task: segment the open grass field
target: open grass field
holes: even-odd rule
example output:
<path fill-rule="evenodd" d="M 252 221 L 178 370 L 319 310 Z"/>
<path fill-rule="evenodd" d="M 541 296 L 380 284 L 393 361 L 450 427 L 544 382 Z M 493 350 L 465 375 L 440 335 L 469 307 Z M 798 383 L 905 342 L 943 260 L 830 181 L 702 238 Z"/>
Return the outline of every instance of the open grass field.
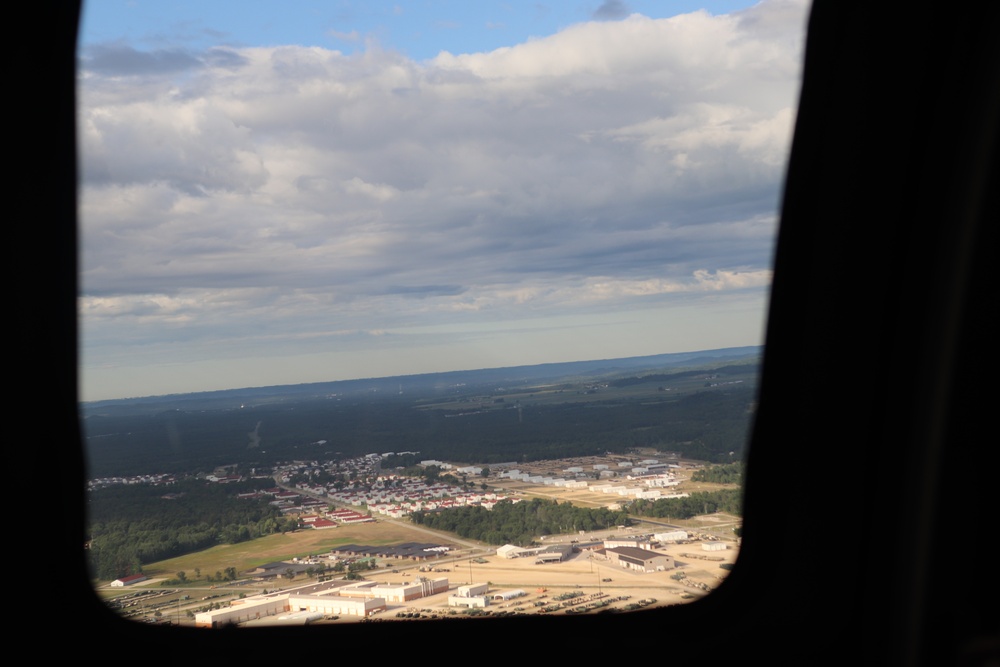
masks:
<path fill-rule="evenodd" d="M 379 522 L 319 530 L 305 529 L 283 534 L 277 534 L 234 545 L 221 545 L 196 553 L 149 564 L 143 568 L 145 574 L 151 578 L 175 578 L 177 571 L 185 571 L 190 579 L 194 578 L 194 571 L 199 568 L 203 576 L 234 567 L 241 573 L 266 563 L 328 552 L 334 547 L 350 543 L 367 544 L 376 546 L 412 541 L 434 541 L 425 531 L 417 531 L 404 525 L 386 522 Z M 438 539 L 443 543 L 454 539 L 443 536 Z"/>

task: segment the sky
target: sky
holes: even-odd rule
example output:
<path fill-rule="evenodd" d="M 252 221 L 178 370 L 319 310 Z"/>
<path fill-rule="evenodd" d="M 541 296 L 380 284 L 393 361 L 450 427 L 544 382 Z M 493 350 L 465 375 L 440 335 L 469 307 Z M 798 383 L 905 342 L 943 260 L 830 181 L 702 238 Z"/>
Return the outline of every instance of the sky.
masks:
<path fill-rule="evenodd" d="M 83 401 L 567 361 L 602 359 L 762 344 L 778 206 L 797 102 L 807 6 L 802 0 L 747 2 L 180 2 L 104 0 L 84 3 L 78 53 L 80 197 L 80 393 Z"/>

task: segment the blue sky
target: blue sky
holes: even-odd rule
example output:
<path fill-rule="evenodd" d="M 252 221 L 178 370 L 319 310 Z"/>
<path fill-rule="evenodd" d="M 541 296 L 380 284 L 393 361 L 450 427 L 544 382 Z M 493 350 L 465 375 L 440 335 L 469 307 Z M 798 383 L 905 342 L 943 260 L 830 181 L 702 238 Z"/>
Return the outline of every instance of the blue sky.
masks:
<path fill-rule="evenodd" d="M 455 54 L 488 51 L 556 33 L 573 24 L 593 20 L 617 20 L 634 13 L 653 18 L 663 18 L 704 9 L 714 14 L 725 14 L 754 4 L 746 1 L 682 2 L 619 1 L 605 2 L 473 2 L 450 0 L 415 2 L 367 0 L 286 0 L 281 2 L 258 0 L 232 1 L 90 0 L 86 1 L 82 34 L 84 44 L 123 41 L 143 50 L 167 48 L 203 49 L 220 45 L 236 47 L 289 45 L 315 46 L 352 53 L 366 49 L 366 44 L 377 43 L 382 49 L 398 51 L 417 61 L 432 58 L 442 50 Z"/>
<path fill-rule="evenodd" d="M 806 6 L 798 0 L 773 0 L 750 6 L 738 3 L 178 2 L 85 2 L 80 42 L 81 399 L 86 400 L 686 351 L 761 343 L 779 195 L 794 120 Z"/>

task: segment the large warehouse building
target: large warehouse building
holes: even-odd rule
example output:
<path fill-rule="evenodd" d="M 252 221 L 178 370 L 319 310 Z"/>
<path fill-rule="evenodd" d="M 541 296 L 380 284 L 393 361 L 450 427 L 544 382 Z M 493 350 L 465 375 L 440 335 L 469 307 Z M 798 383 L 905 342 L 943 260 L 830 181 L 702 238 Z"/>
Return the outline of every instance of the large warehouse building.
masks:
<path fill-rule="evenodd" d="M 651 572 L 671 570 L 675 568 L 675 562 L 671 556 L 646 549 L 622 546 L 624 547 L 609 548 L 604 551 L 612 563 L 621 567 L 642 572 Z"/>
<path fill-rule="evenodd" d="M 400 603 L 448 591 L 449 585 L 448 578 L 428 579 L 422 578 L 403 584 L 379 584 L 369 581 L 363 581 L 356 584 L 344 585 L 343 581 L 307 585 L 291 591 L 254 596 L 232 601 L 229 607 L 213 611 L 198 613 L 195 617 L 196 627 L 216 628 L 229 624 L 238 624 L 266 620 L 276 621 L 283 617 L 296 624 L 320 616 L 348 616 L 367 617 L 386 608 L 388 602 Z M 310 612 L 304 616 L 299 612 Z"/>
<path fill-rule="evenodd" d="M 302 612 L 311 612 L 321 615 L 353 616 L 366 617 L 378 610 L 384 610 L 386 606 L 385 600 L 380 598 L 351 598 L 338 595 L 314 595 L 290 593 L 280 593 L 249 597 L 241 600 L 234 600 L 229 607 L 213 611 L 198 613 L 195 618 L 196 627 L 216 628 L 229 624 L 237 624 Z"/>

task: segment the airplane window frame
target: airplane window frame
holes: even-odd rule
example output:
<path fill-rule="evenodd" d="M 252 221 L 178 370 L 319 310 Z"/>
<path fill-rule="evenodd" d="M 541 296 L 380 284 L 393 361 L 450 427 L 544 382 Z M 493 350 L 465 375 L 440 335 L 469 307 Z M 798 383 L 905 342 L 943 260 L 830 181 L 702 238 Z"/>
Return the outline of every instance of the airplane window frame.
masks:
<path fill-rule="evenodd" d="M 939 512 L 972 502 L 991 506 L 985 473 L 974 470 L 966 496 L 941 504 L 941 491 L 954 491 L 957 462 L 983 449 L 957 439 L 983 424 L 987 397 L 970 389 L 975 356 L 996 331 L 983 317 L 991 311 L 983 282 L 997 217 L 997 143 L 998 48 L 987 39 L 997 28 L 995 12 L 941 14 L 919 8 L 901 19 L 895 9 L 815 0 L 810 20 L 805 79 L 782 217 L 758 421 L 750 451 L 744 545 L 739 564 L 716 593 L 701 603 L 642 614 L 641 619 L 577 618 L 544 626 L 549 642 L 586 655 L 622 655 L 624 638 L 646 629 L 668 643 L 675 660 L 764 655 L 776 660 L 867 660 L 882 664 L 985 664 L 996 655 L 997 608 L 981 606 L 997 586 L 989 581 L 953 590 L 927 574 L 928 567 L 941 564 L 942 548 L 927 545 L 942 534 Z M 78 4 L 61 3 L 37 23 L 55 33 L 56 51 L 40 102 L 58 114 L 58 121 L 44 125 L 45 142 L 29 165 L 33 180 L 19 197 L 58 228 L 20 230 L 17 247 L 45 249 L 45 261 L 29 251 L 26 274 L 36 276 L 43 266 L 59 278 L 31 325 L 22 328 L 24 348 L 46 350 L 32 394 L 55 401 L 54 429 L 61 441 L 80 442 L 76 411 L 75 198 L 73 71 Z M 72 571 L 73 606 L 57 622 L 79 627 L 94 647 L 124 639 L 141 642 L 165 656 L 224 650 L 230 656 L 293 657 L 300 632 L 269 632 L 270 646 L 255 645 L 239 633 L 165 632 L 121 621 L 93 601 L 82 558 Z M 354 628 L 349 641 L 451 646 L 492 651 L 518 645 L 504 638 L 541 630 L 533 621 L 498 619 L 486 624 L 431 628 L 423 624 L 375 624 Z M 798 464 L 816 469 L 809 483 L 784 478 L 787 490 L 809 495 L 813 509 L 772 517 L 788 507 L 768 495 L 783 457 L 774 442 L 800 443 L 788 422 L 842 401 L 853 389 L 854 417 L 826 421 L 812 443 L 840 444 L 835 460 L 800 449 Z M 790 532 L 789 527 L 836 519 L 838 510 L 856 512 L 854 534 L 881 547 L 899 568 L 875 576 L 837 532 Z M 82 515 L 82 449 L 66 455 L 59 499 L 78 520 Z M 882 485 L 857 496 L 815 493 L 814 486 L 835 488 L 844 478 L 840 463 L 861 460 L 871 466 L 862 476 Z M 892 257 L 878 289 L 868 292 L 867 276 L 843 276 L 840 284 L 825 269 L 837 266 L 838 259 L 867 268 Z M 851 220 L 846 201 L 877 181 L 886 191 L 874 199 L 883 221 L 860 209 Z M 859 353 L 872 377 L 861 389 L 830 372 Z M 887 529 L 884 519 L 861 512 L 902 503 L 917 509 L 905 526 Z M 812 560 L 789 581 L 782 581 L 783 549 L 812 549 Z M 55 552 L 79 554 L 84 520 L 61 532 Z M 941 174 L 943 163 L 952 173 L 948 188 L 927 189 L 929 174 Z M 974 528 L 976 515 L 949 514 L 950 527 Z M 928 72 L 928 46 L 951 46 Z M 908 458 L 890 450 L 905 436 L 915 438 Z M 868 103 L 852 111 L 847 92 L 861 89 Z M 823 382 L 803 387 L 803 374 L 824 372 Z M 893 127 L 888 120 L 908 109 L 914 114 Z M 926 358 L 929 370 L 914 371 L 909 361 Z M 917 283 L 899 287 L 900 268 Z M 870 350 L 853 340 L 862 327 Z M 927 224 L 931 234 L 913 234 L 916 223 Z M 863 319 L 848 325 L 841 320 L 858 311 Z M 864 233 L 868 248 L 852 255 Z M 942 484 L 930 501 L 921 492 Z M 930 279 L 913 270 L 926 263 Z M 947 284 L 935 292 L 934 279 Z"/>

